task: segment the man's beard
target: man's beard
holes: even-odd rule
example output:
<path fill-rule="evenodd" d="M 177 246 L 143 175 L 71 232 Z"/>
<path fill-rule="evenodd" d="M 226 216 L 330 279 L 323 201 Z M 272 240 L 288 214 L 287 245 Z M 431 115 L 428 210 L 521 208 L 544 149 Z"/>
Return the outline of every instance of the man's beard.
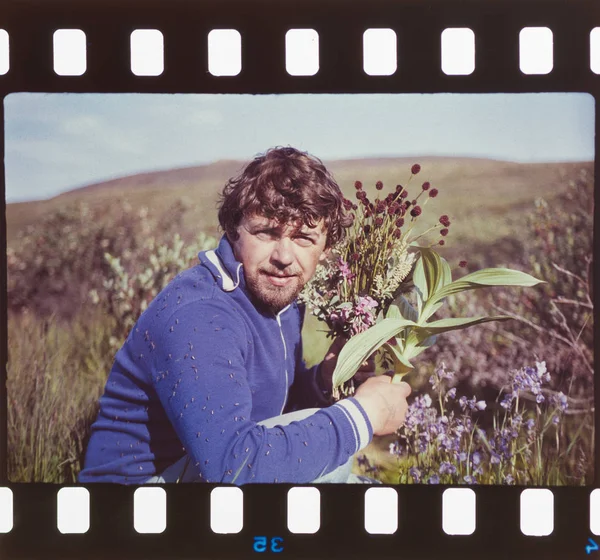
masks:
<path fill-rule="evenodd" d="M 272 284 L 269 280 L 266 271 L 260 270 L 257 274 L 250 277 L 246 274 L 246 283 L 256 303 L 261 307 L 276 314 L 296 299 L 302 290 L 304 284 L 300 275 L 294 275 L 285 286 L 277 286 Z"/>

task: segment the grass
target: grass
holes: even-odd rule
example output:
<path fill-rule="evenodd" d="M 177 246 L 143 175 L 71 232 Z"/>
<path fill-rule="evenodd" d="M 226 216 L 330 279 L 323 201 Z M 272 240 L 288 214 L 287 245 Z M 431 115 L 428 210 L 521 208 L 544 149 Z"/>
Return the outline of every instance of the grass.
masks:
<path fill-rule="evenodd" d="M 9 359 L 7 373 L 8 407 L 8 472 L 10 480 L 16 482 L 30 481 L 60 483 L 74 482 L 83 462 L 86 440 L 115 354 L 109 338 L 117 331 L 115 321 L 98 308 L 82 307 L 75 303 L 76 313 L 67 321 L 55 315 L 43 317 L 30 310 L 22 314 L 9 312 L 8 331 Z M 542 195 L 550 202 L 564 192 L 565 176 L 584 166 L 592 172 L 592 164 L 523 165 L 485 160 L 453 160 L 438 158 L 420 160 L 423 170 L 408 191 L 416 193 L 421 182 L 427 180 L 440 189 L 440 195 L 427 206 L 426 213 L 434 222 L 441 213 L 451 215 L 452 225 L 444 255 L 454 267 L 463 257 L 479 266 L 501 266 L 523 261 L 525 239 L 521 239 L 526 219 L 535 198 Z M 148 206 L 150 214 L 158 215 L 180 197 L 190 202 L 190 209 L 177 225 L 185 239 L 201 230 L 216 235 L 216 195 L 231 172 L 231 164 L 204 174 L 165 172 L 153 180 L 141 176 L 114 182 L 110 188 L 100 186 L 65 194 L 48 201 L 7 205 L 8 243 L 13 243 L 19 230 L 71 202 L 82 200 L 92 205 L 114 203 L 115 197 L 127 198 L 134 207 Z M 332 162 L 330 167 L 347 197 L 354 197 L 353 181 L 360 178 L 371 198 L 375 195 L 374 181 L 383 180 L 386 192 L 397 183 L 405 184 L 411 162 L 386 159 L 373 161 Z M 446 346 L 446 351 L 475 367 L 502 369 L 516 344 L 495 334 L 492 346 L 473 330 L 460 334 L 461 338 Z M 588 415 L 566 417 L 563 427 L 565 440 L 560 442 L 561 450 L 572 444 L 565 467 L 566 475 L 584 467 L 593 472 L 593 426 Z M 389 454 L 388 447 L 395 438 L 391 436 L 374 440 L 364 452 L 371 462 L 378 465 L 380 479 L 396 483 L 409 466 Z M 323 325 L 307 312 L 303 334 L 305 358 L 309 367 L 322 359 L 330 343 L 325 337 Z M 73 294 L 59 292 L 49 305 L 58 311 L 73 298 Z M 424 375 L 432 369 L 436 360 L 424 353 L 418 371 Z M 415 393 L 426 390 L 426 377 L 422 375 L 409 379 Z M 517 327 L 511 325 L 511 335 L 518 335 Z M 82 286 L 70 284 L 70 289 L 81 290 Z M 551 449 L 553 441 L 544 443 Z"/>
<path fill-rule="evenodd" d="M 7 371 L 8 413 L 8 477 L 13 482 L 44 482 L 55 483 L 74 482 L 82 464 L 85 441 L 90 423 L 96 416 L 98 399 L 102 393 L 112 361 L 108 340 L 113 326 L 111 320 L 92 310 L 85 310 L 71 323 L 60 322 L 55 318 L 39 319 L 28 313 L 19 317 L 9 314 L 8 327 L 9 358 Z"/>

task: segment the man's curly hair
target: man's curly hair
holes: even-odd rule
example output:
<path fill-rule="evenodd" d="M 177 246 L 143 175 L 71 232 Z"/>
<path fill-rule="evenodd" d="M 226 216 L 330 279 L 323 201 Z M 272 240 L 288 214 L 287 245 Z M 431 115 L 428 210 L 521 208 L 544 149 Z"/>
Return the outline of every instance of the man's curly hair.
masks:
<path fill-rule="evenodd" d="M 282 223 L 293 223 L 299 227 L 303 224 L 313 228 L 323 218 L 327 234 L 326 249 L 333 246 L 345 238 L 345 229 L 351 225 L 353 218 L 344 212 L 343 195 L 338 185 L 318 158 L 291 147 L 275 147 L 258 156 L 248 164 L 240 175 L 229 180 L 221 193 L 218 205 L 218 217 L 221 228 L 234 241 L 238 239 L 237 228 L 244 217 L 258 214 Z"/>

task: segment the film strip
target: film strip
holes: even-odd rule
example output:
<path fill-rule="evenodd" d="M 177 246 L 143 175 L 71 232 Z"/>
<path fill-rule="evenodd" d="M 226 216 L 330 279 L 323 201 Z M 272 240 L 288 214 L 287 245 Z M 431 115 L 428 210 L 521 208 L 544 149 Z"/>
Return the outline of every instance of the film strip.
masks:
<path fill-rule="evenodd" d="M 595 2 L 452 2 L 332 1 L 244 2 L 74 2 L 53 0 L 32 2 L 6 1 L 0 13 L 0 40 L 6 47 L 0 82 L 5 130 L 1 145 L 6 155 L 15 137 L 8 134 L 12 100 L 23 94 L 189 94 L 276 95 L 309 94 L 319 95 L 502 94 L 564 93 L 598 95 L 600 84 L 600 9 Z M 583 485 L 387 484 L 367 486 L 356 484 L 171 484 L 49 483 L 36 479 L 35 469 L 28 471 L 29 483 L 11 478 L 15 447 L 7 433 L 15 428 L 9 408 L 16 402 L 10 392 L 9 366 L 1 386 L 0 507 L 0 553 L 3 558 L 81 558 L 241 558 L 279 555 L 294 558 L 575 558 L 600 554 L 600 504 L 595 473 Z M 2 308 L 3 333 L 0 355 L 3 364 L 11 359 L 10 304 L 8 295 Z M 7 164 L 2 181 L 5 198 L 2 226 L 6 232 L 12 215 Z M 2 294 L 8 294 L 10 241 L 8 232 L 0 277 Z M 595 437 L 598 419 L 593 415 L 590 463 L 598 464 Z M 592 174 L 597 171 L 598 148 L 593 144 Z M 40 104 L 37 110 L 41 116 L 50 106 Z M 593 120 L 596 132 L 599 118 L 592 110 Z M 255 153 L 269 147 L 256 144 Z M 147 54 L 158 44 L 158 54 Z"/>

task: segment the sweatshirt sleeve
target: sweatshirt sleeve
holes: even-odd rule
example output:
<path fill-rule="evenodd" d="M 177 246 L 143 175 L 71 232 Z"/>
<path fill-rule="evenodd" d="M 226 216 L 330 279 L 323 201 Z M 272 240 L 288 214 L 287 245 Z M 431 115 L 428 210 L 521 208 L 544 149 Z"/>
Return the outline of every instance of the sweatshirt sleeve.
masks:
<path fill-rule="evenodd" d="M 358 402 L 351 398 L 319 411 L 303 420 L 294 422 L 289 425 L 266 428 L 251 421 L 252 399 L 244 359 L 247 346 L 247 334 L 243 322 L 232 316 L 235 312 L 223 302 L 215 300 L 204 300 L 181 306 L 169 319 L 158 334 L 157 352 L 154 356 L 153 384 L 166 413 L 191 460 L 191 465 L 201 481 L 239 484 L 248 483 L 283 482 L 304 483 L 309 482 L 347 462 L 350 457 L 368 444 L 372 436 L 372 429 L 367 416 Z"/>

